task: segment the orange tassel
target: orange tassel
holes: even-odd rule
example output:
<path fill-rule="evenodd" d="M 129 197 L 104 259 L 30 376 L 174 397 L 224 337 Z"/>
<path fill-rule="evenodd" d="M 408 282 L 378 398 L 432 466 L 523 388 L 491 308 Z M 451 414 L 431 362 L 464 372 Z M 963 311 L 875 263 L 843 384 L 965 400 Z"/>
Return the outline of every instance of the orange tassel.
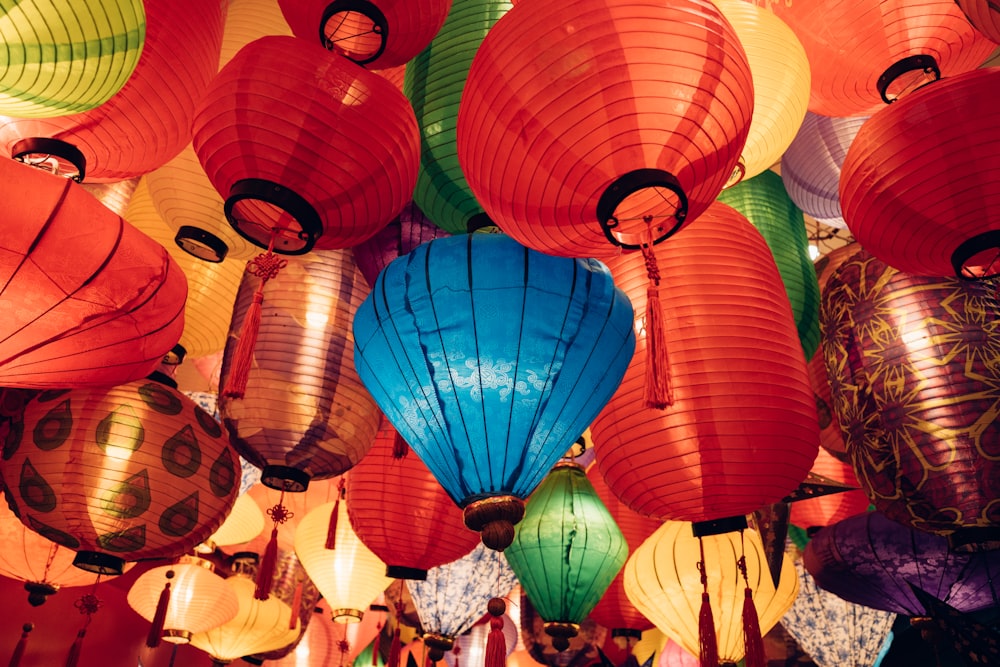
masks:
<path fill-rule="evenodd" d="M 338 523 L 339 509 L 341 499 L 344 494 L 345 480 L 341 477 L 338 487 L 338 492 L 336 500 L 331 513 L 325 545 L 326 550 L 336 550 L 336 535 Z"/>
<path fill-rule="evenodd" d="M 296 587 L 293 597 L 291 608 L 292 612 L 290 616 L 289 629 L 295 629 L 299 616 L 303 592 L 303 582 L 300 581 Z"/>
<path fill-rule="evenodd" d="M 160 594 L 151 625 L 146 641 L 146 645 L 151 648 L 155 648 L 160 645 L 164 627 L 167 610 L 169 605 L 171 585 L 169 579 L 173 578 L 174 574 L 173 570 L 168 570 L 165 576 L 168 580 Z"/>
<path fill-rule="evenodd" d="M 26 649 L 28 638 L 30 633 L 34 627 L 32 623 L 25 623 L 22 627 L 22 633 L 16 645 L 7 667 L 18 667 Z"/>
<path fill-rule="evenodd" d="M 663 307 L 658 295 L 660 276 L 654 252 L 651 246 L 643 245 L 640 249 L 645 260 L 648 278 L 645 332 L 646 330 L 646 356 L 645 401 L 648 408 L 664 409 L 673 403 L 668 352 L 667 353 L 665 318 Z"/>
<path fill-rule="evenodd" d="M 83 640 L 86 634 L 86 629 L 79 630 L 76 638 L 71 646 L 67 659 L 65 667 L 77 667 L 81 653 Z"/>
<path fill-rule="evenodd" d="M 767 667 L 767 660 L 757 613 L 754 603 L 751 589 L 748 586 L 745 590 L 745 596 L 743 610 L 743 624 L 745 648 L 745 667 Z"/>
<path fill-rule="evenodd" d="M 254 295 L 251 303 L 246 312 L 238 342 L 232 358 L 232 369 L 228 377 L 225 395 L 232 398 L 240 398 L 244 397 L 253 360 L 253 355 L 257 340 L 261 319 L 264 281 L 263 280 Z"/>
<path fill-rule="evenodd" d="M 409 452 L 410 448 L 407 442 L 399 432 L 396 432 L 393 444 L 392 457 L 397 460 L 405 458 Z"/>
<path fill-rule="evenodd" d="M 484 667 L 503 667 L 506 663 L 506 644 L 503 629 L 504 622 L 503 615 L 506 610 L 506 603 L 500 598 L 492 598 L 488 604 L 488 611 L 490 615 L 490 631 L 488 635 L 485 652 Z"/>
<path fill-rule="evenodd" d="M 260 600 L 267 600 L 273 583 L 273 577 L 277 562 L 278 542 L 278 525 L 275 524 L 258 569 L 256 580 L 255 599 Z"/>

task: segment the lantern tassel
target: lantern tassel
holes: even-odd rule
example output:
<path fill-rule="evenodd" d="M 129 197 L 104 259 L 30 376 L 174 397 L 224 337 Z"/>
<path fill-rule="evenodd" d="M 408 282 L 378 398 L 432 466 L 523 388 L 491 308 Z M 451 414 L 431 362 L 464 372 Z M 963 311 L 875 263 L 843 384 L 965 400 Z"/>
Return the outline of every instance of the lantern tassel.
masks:
<path fill-rule="evenodd" d="M 504 622 L 503 615 L 506 610 L 506 604 L 502 598 L 492 598 L 488 603 L 488 611 L 490 615 L 490 631 L 488 635 L 485 652 L 484 667 L 504 667 L 506 660 L 506 644 L 503 629 Z"/>
<path fill-rule="evenodd" d="M 377 632 L 373 640 L 372 647 L 372 667 L 378 667 L 380 646 L 383 624 L 379 624 Z"/>
<path fill-rule="evenodd" d="M 150 648 L 157 648 L 160 644 L 170 599 L 171 585 L 170 580 L 174 575 L 173 570 L 168 570 L 166 576 L 168 580 L 160 594 L 146 641 L 146 645 Z"/>
<path fill-rule="evenodd" d="M 8 667 L 19 667 L 22 658 L 25 652 L 30 632 L 32 631 L 34 627 L 32 623 L 25 623 L 22 627 L 22 633 L 11 656 Z"/>
<path fill-rule="evenodd" d="M 273 583 L 273 577 L 277 562 L 278 542 L 278 525 L 275 524 L 258 569 L 256 580 L 255 599 L 260 600 L 267 600 Z"/>
<path fill-rule="evenodd" d="M 703 587 L 702 600 L 699 616 L 699 649 L 700 667 L 718 667 L 719 663 L 718 647 L 713 616 L 707 584 L 708 583 L 703 544 L 701 537 L 699 537 L 700 559 L 697 566 L 700 573 L 701 581 Z"/>
<path fill-rule="evenodd" d="M 338 524 L 339 509 L 341 500 L 344 494 L 345 480 L 341 477 L 338 488 L 337 498 L 335 502 L 331 513 L 325 545 L 326 550 L 336 550 L 336 535 Z"/>
<path fill-rule="evenodd" d="M 294 630 L 297 624 L 299 615 L 299 611 L 301 604 L 303 593 L 303 583 L 301 580 L 296 587 L 293 597 L 291 608 L 292 612 L 290 616 L 289 625 L 289 630 Z"/>
<path fill-rule="evenodd" d="M 766 667 L 767 661 L 757 612 L 753 600 L 752 591 L 748 586 L 745 590 L 745 595 L 742 619 L 743 623 L 745 650 L 745 667 Z"/>
<path fill-rule="evenodd" d="M 670 368 L 666 342 L 665 317 L 662 304 L 659 298 L 659 290 L 660 276 L 655 254 L 651 246 L 643 244 L 640 248 L 645 261 L 648 279 L 645 332 L 646 330 L 646 356 L 645 401 L 647 407 L 661 410 L 671 405 L 673 401 L 670 377 Z"/>
<path fill-rule="evenodd" d="M 393 459 L 398 460 L 405 458 L 409 452 L 410 448 L 409 445 L 403 436 L 397 431 L 393 442 L 392 455 Z"/>
<path fill-rule="evenodd" d="M 82 649 L 82 644 L 86 634 L 86 628 L 79 630 L 76 638 L 71 646 L 66 662 L 65 667 L 77 667 Z"/>
<path fill-rule="evenodd" d="M 401 629 L 397 622 L 397 624 L 393 636 L 386 665 L 386 667 L 400 667 L 401 659 L 401 651 L 402 647 L 401 636 Z"/>

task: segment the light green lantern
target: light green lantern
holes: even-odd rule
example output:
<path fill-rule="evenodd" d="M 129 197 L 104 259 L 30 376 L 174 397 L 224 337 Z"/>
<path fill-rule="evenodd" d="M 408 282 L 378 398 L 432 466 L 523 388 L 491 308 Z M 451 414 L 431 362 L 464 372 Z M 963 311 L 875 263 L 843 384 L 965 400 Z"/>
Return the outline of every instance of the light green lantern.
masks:
<path fill-rule="evenodd" d="M 137 65 L 145 41 L 146 21 L 143 0 L 89 0 L 85 2 L 66 0 L 0 0 L 0 41 L 5 46 L 0 51 L 0 115 L 24 118 L 41 118 L 61 116 L 90 110 L 107 101 L 124 85 Z"/>
<path fill-rule="evenodd" d="M 545 622 L 545 632 L 553 637 L 553 646 L 561 651 L 569 647 L 569 638 L 576 636 L 579 625 L 596 605 L 627 560 L 629 548 L 624 536 L 588 479 L 582 467 L 574 462 L 560 460 L 527 501 L 524 518 L 516 527 L 516 537 L 504 553 L 530 601 Z"/>

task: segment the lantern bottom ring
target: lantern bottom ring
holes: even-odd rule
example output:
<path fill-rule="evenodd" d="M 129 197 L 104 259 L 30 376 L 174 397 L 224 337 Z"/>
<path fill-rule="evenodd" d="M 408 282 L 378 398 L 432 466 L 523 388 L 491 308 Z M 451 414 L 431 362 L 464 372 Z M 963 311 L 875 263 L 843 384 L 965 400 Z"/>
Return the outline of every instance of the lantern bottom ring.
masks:
<path fill-rule="evenodd" d="M 262 470 L 261 483 L 270 488 L 280 491 L 293 492 L 297 493 L 307 491 L 310 479 L 310 475 L 302 470 L 288 466 L 274 465 L 266 465 Z"/>
<path fill-rule="evenodd" d="M 740 531 L 745 530 L 748 526 L 747 520 L 745 515 L 721 518 L 692 523 L 692 529 L 694 537 L 702 537 Z"/>
<path fill-rule="evenodd" d="M 191 631 L 176 629 L 165 629 L 161 636 L 164 641 L 176 644 L 186 644 L 190 642 L 192 635 Z"/>
<path fill-rule="evenodd" d="M 498 495 L 477 499 L 464 506 L 464 520 L 467 527 L 482 534 L 482 543 L 487 547 L 496 551 L 502 551 L 512 544 L 515 535 L 514 526 L 524 517 L 524 500 L 511 495 Z"/>
<path fill-rule="evenodd" d="M 218 263 L 223 261 L 228 253 L 229 247 L 222 239 L 208 231 L 191 225 L 183 225 L 178 230 L 174 238 L 176 245 L 189 254 L 201 260 L 213 263 Z"/>
<path fill-rule="evenodd" d="M 956 275 L 959 279 L 974 280 L 983 280 L 1000 275 L 1000 265 L 997 261 L 997 254 L 1000 249 L 1000 230 L 991 230 L 973 236 L 959 244 L 952 253 L 951 262 Z"/>
<path fill-rule="evenodd" d="M 386 570 L 386 576 L 395 579 L 403 579 L 419 581 L 425 581 L 428 573 L 426 569 L 395 565 L 387 565 Z"/>
<path fill-rule="evenodd" d="M 360 622 L 363 618 L 363 612 L 357 609 L 341 608 L 331 610 L 331 619 L 336 622 L 341 623 L 355 623 Z"/>
<path fill-rule="evenodd" d="M 275 182 L 264 179 L 249 178 L 236 181 L 230 188 L 229 195 L 224 204 L 224 213 L 227 220 L 237 233 L 250 242 L 262 248 L 270 248 L 277 254 L 298 255 L 309 253 L 323 232 L 322 220 L 314 207 L 304 198 L 292 190 Z M 277 227 L 278 218 L 265 220 L 239 216 L 240 201 L 253 200 L 267 204 L 282 211 L 292 218 L 298 227 L 291 226 Z"/>
<path fill-rule="evenodd" d="M 889 66 L 879 77 L 876 86 L 881 98 L 885 104 L 890 104 L 908 92 L 912 92 L 917 89 L 941 78 L 941 71 L 934 57 L 927 54 L 917 54 L 903 58 Z M 925 75 L 924 80 L 916 85 L 912 85 L 890 97 L 888 88 L 904 74 L 919 71 Z"/>
<path fill-rule="evenodd" d="M 675 233 L 683 224 L 686 218 L 688 209 L 688 198 L 677 177 L 671 173 L 664 170 L 647 168 L 634 170 L 619 177 L 608 186 L 599 198 L 596 209 L 597 218 L 608 241 L 625 249 L 635 250 L 647 245 L 657 244 Z M 660 188 L 668 190 L 676 195 L 677 202 L 673 215 L 673 222 L 668 225 L 661 222 L 654 225 L 650 219 L 646 218 L 629 226 L 629 230 L 621 229 L 621 222 L 615 215 L 617 208 L 633 194 L 649 188 Z"/>
<path fill-rule="evenodd" d="M 334 0 L 324 10 L 321 18 L 319 30 L 319 37 L 324 47 L 328 50 L 342 53 L 350 60 L 360 65 L 366 65 L 378 59 L 384 53 L 389 33 L 389 23 L 383 12 L 375 5 L 367 0 Z M 372 22 L 371 32 L 381 38 L 376 48 L 365 53 L 350 52 L 342 48 L 338 41 L 356 35 L 339 35 L 336 27 L 343 24 L 352 25 L 353 21 L 345 20 L 344 16 L 337 17 L 338 14 L 348 14 L 352 12 L 361 14 Z M 331 29 L 328 37 L 328 25 Z"/>
<path fill-rule="evenodd" d="M 950 550 L 957 553 L 971 553 L 996 550 L 1000 549 L 1000 527 L 969 527 L 959 529 L 948 535 L 948 542 Z"/>
<path fill-rule="evenodd" d="M 73 565 L 83 570 L 97 574 L 117 576 L 123 574 L 125 562 L 122 558 L 99 552 L 89 551 L 78 551 L 73 561 Z"/>
<path fill-rule="evenodd" d="M 84 181 L 86 170 L 86 159 L 83 153 L 74 145 L 58 139 L 41 137 L 33 137 L 23 139 L 15 143 L 11 150 L 11 158 L 29 165 L 48 170 L 59 176 L 70 178 L 79 183 Z"/>
<path fill-rule="evenodd" d="M 579 631 L 579 627 L 577 623 L 561 622 L 548 622 L 544 624 L 544 631 L 553 638 L 552 643 L 554 648 L 561 652 L 569 648 L 570 643 L 570 639 L 577 636 Z"/>

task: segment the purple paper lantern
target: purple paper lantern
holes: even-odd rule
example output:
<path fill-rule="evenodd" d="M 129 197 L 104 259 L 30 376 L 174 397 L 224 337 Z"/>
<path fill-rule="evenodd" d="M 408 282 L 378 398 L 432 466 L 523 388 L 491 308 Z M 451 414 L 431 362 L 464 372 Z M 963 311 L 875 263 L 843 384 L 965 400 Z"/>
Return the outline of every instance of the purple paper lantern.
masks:
<path fill-rule="evenodd" d="M 418 246 L 433 239 L 450 236 L 450 234 L 431 222 L 420 210 L 417 205 L 411 202 L 405 206 L 401 213 L 384 228 L 368 240 L 356 246 L 352 250 L 356 263 L 369 285 L 373 285 L 380 271 L 393 260 L 408 253 Z"/>

